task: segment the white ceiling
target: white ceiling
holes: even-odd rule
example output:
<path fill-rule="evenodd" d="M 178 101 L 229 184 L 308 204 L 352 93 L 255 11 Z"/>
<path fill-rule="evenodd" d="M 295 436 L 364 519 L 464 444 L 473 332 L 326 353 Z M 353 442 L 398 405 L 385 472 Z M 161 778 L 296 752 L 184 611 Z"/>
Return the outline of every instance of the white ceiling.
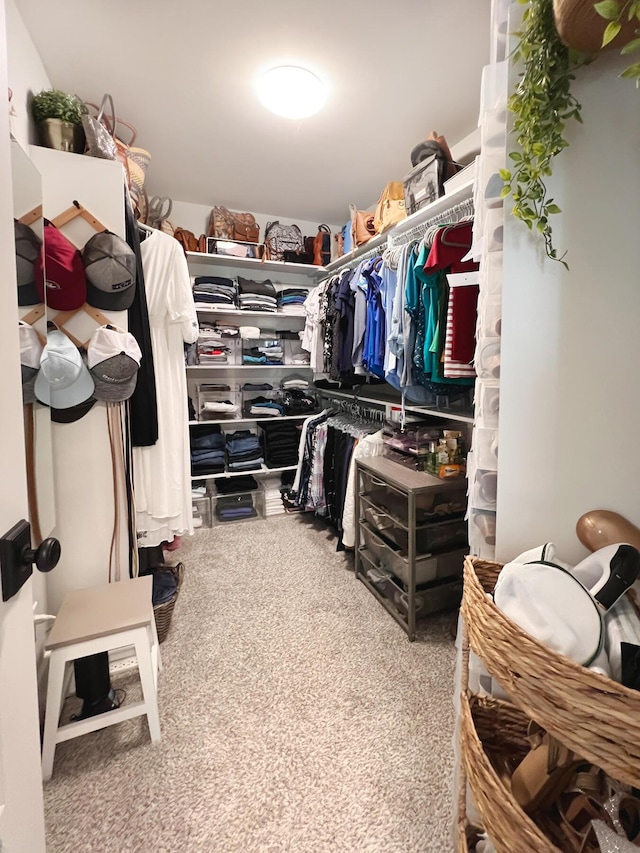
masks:
<path fill-rule="evenodd" d="M 118 114 L 138 127 L 138 143 L 152 152 L 148 190 L 180 200 L 336 223 L 346 219 L 348 202 L 368 207 L 388 180 L 401 179 L 410 167 L 410 149 L 433 128 L 454 143 L 470 133 L 477 124 L 481 68 L 488 61 L 490 0 L 239 0 L 109 0 L 16 0 L 54 86 L 96 103 L 107 90 L 113 95 Z M 330 86 L 329 100 L 321 112 L 298 123 L 271 115 L 256 99 L 252 86 L 257 71 L 282 62 L 304 65 L 317 72 Z"/>

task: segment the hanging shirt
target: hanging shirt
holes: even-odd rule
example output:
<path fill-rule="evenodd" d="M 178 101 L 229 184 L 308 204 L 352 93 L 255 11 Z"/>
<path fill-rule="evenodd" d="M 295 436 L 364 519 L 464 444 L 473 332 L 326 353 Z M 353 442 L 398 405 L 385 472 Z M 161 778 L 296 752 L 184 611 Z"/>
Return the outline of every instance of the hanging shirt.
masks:
<path fill-rule="evenodd" d="M 145 277 L 156 381 L 158 414 L 158 441 L 154 446 L 133 448 L 137 540 L 141 547 L 152 547 L 173 539 L 177 535 L 193 532 L 192 516 L 187 392 L 183 345 L 197 341 L 198 327 L 187 263 L 180 244 L 173 237 L 156 230 L 143 241 L 140 247 Z"/>
<path fill-rule="evenodd" d="M 446 314 L 443 325 L 445 329 L 443 378 L 447 380 L 474 379 L 477 373 L 471 363 L 475 346 L 475 332 L 477 312 L 478 285 L 473 285 L 463 288 L 467 292 L 460 296 L 455 292 L 458 288 L 450 289 L 446 281 L 440 281 L 447 295 Z M 472 236 L 472 222 L 465 222 L 452 226 L 446 226 L 436 233 L 424 270 L 427 274 L 447 269 L 452 273 L 474 271 L 478 269 L 478 264 L 473 261 L 463 262 L 462 258 L 467 254 L 471 246 Z M 456 351 L 467 358 L 455 357 L 453 353 L 454 337 L 456 341 Z M 440 373 L 436 364 L 436 375 Z"/>
<path fill-rule="evenodd" d="M 363 359 L 364 338 L 366 329 L 367 307 L 366 294 L 367 282 L 362 272 L 366 262 L 361 262 L 355 270 L 350 282 L 350 286 L 354 297 L 354 324 L 353 337 L 352 360 L 355 374 L 364 374 Z"/>

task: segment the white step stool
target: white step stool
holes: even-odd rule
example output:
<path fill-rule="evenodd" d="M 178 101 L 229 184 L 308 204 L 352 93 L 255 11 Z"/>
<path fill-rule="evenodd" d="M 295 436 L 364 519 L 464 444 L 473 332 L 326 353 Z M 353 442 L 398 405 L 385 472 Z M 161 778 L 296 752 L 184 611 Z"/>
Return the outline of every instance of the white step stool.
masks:
<path fill-rule="evenodd" d="M 42 758 L 42 775 L 44 780 L 51 779 L 56 744 L 140 715 L 146 715 L 152 742 L 159 742 L 161 737 L 157 698 L 158 671 L 161 666 L 158 640 L 152 604 L 152 577 L 146 576 L 92 588 L 73 590 L 66 595 L 45 647 L 51 651 L 49 670 Z M 144 701 L 125 705 L 120 708 L 60 726 L 59 720 L 64 698 L 65 670 L 67 663 L 89 655 L 130 646 L 135 648 Z"/>

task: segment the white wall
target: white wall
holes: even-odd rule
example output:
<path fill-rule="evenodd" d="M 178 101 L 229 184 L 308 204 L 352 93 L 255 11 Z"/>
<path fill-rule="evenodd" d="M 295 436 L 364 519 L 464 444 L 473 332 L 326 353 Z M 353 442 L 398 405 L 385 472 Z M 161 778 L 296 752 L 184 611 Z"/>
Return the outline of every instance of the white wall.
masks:
<path fill-rule="evenodd" d="M 572 89 L 583 106 L 584 127 L 573 122 L 566 128 L 570 145 L 556 160 L 549 190 L 563 212 L 554 218 L 554 238 L 558 249 L 568 249 L 569 272 L 542 257 L 539 243 L 510 215 L 505 226 L 503 305 L 497 559 L 503 560 L 544 541 L 556 541 L 564 558 L 575 561 L 585 553 L 575 535 L 575 523 L 583 512 L 598 508 L 613 509 L 640 525 L 640 453 L 637 436 L 640 414 L 638 375 L 640 367 L 640 158 L 640 113 L 635 85 L 616 77 L 626 64 L 615 55 L 607 55 L 579 73 Z"/>
<path fill-rule="evenodd" d="M 12 101 L 16 114 L 11 123 L 12 134 L 26 151 L 29 143 L 37 143 L 35 124 L 31 116 L 29 107 L 31 96 L 44 89 L 53 88 L 46 70 L 13 0 L 6 0 L 7 32 L 7 49 L 9 85 L 13 92 Z"/>
<path fill-rule="evenodd" d="M 174 201 L 170 220 L 175 227 L 179 226 L 193 232 L 197 237 L 208 232 L 208 224 L 212 206 L 179 201 Z M 319 222 L 312 222 L 301 220 L 295 220 L 275 214 L 271 215 L 258 213 L 253 212 L 260 227 L 260 239 L 263 239 L 267 222 L 277 220 L 283 224 L 297 224 L 304 236 L 313 236 L 317 234 Z M 331 229 L 332 234 L 340 230 L 344 224 L 344 222 L 338 225 L 327 223 Z M 345 223 L 348 220 L 348 211 L 345 212 Z"/>

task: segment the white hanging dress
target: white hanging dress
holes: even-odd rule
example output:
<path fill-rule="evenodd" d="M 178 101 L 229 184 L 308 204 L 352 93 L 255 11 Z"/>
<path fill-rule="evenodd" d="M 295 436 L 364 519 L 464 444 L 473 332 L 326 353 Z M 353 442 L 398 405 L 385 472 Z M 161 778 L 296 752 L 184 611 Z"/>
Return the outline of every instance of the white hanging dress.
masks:
<path fill-rule="evenodd" d="M 198 338 L 198 325 L 187 262 L 180 244 L 173 237 L 155 230 L 140 244 L 145 281 L 156 381 L 158 417 L 158 442 L 151 447 L 133 447 L 134 485 L 138 547 L 154 547 L 179 535 L 193 534 L 187 392 L 183 343 L 193 343 Z"/>

